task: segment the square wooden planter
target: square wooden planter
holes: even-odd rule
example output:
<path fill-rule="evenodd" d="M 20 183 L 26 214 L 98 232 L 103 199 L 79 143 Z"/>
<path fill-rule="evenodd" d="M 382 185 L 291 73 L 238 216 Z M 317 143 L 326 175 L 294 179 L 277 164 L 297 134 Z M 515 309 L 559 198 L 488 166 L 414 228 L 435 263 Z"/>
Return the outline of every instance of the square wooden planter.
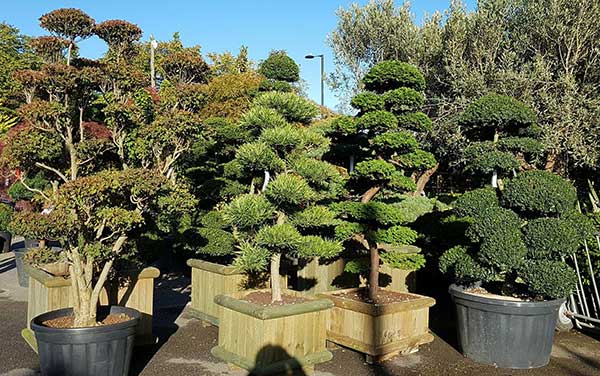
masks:
<path fill-rule="evenodd" d="M 213 355 L 231 364 L 253 372 L 252 374 L 261 375 L 277 374 L 295 368 L 303 369 L 312 373 L 313 365 L 332 360 L 332 355 L 326 348 L 326 320 L 327 312 L 333 305 L 329 299 L 302 296 L 309 301 L 300 303 L 280 306 L 266 307 L 251 303 L 241 299 L 252 290 L 228 295 L 218 295 L 214 301 L 221 307 L 218 345 L 211 350 Z M 284 295 L 303 296 L 296 291 L 284 290 Z"/>
<path fill-rule="evenodd" d="M 344 273 L 345 261 L 342 257 L 332 261 L 322 260 L 318 258 L 313 258 L 297 271 L 297 282 L 294 289 L 304 294 L 313 294 L 336 290 L 336 289 L 332 284 L 336 278 L 340 276 Z"/>
<path fill-rule="evenodd" d="M 416 270 L 404 270 L 393 268 L 383 263 L 380 267 L 380 283 L 383 289 L 400 292 L 410 292 L 416 290 Z M 361 278 L 360 287 L 364 287 L 368 284 L 366 278 Z"/>
<path fill-rule="evenodd" d="M 429 308 L 435 304 L 435 300 L 429 297 L 413 294 L 414 299 L 382 305 L 376 305 L 349 299 L 334 295 L 345 292 L 353 292 L 358 289 L 348 289 L 339 291 L 319 294 L 318 296 L 330 299 L 335 306 L 328 311 L 327 324 L 327 339 L 332 342 L 367 354 L 367 361 L 383 361 L 401 353 L 409 353 L 417 350 L 418 346 L 432 341 L 433 337 L 428 328 Z"/>
<path fill-rule="evenodd" d="M 114 283 L 107 282 L 100 298 L 100 305 L 116 305 L 134 308 L 142 314 L 137 326 L 136 345 L 154 344 L 156 339 L 152 331 L 154 279 L 160 275 L 160 271 L 154 267 L 148 267 L 140 271 L 126 271 L 119 273 L 127 282 L 122 285 L 115 281 Z M 44 271 L 25 264 L 26 270 L 29 276 L 27 328 L 22 330 L 22 336 L 37 353 L 37 345 L 34 334 L 30 328 L 30 322 L 36 316 L 46 312 L 64 308 L 72 307 L 71 283 L 69 279 L 61 277 L 56 277 Z"/>
<path fill-rule="evenodd" d="M 191 305 L 188 309 L 190 315 L 215 326 L 219 326 L 219 315 L 220 307 L 213 301 L 217 295 L 229 294 L 246 291 L 251 288 L 263 288 L 268 286 L 268 277 L 261 280 L 250 281 L 247 274 L 242 273 L 232 266 L 223 265 L 198 259 L 189 259 L 186 264 L 192 268 Z M 282 286 L 287 286 L 287 277 L 282 277 Z"/>

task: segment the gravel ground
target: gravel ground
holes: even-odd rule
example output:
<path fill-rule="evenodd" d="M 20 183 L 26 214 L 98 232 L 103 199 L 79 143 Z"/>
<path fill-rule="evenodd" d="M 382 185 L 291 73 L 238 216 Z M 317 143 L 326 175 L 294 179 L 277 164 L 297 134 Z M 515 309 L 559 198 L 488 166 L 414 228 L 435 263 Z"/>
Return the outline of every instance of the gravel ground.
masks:
<path fill-rule="evenodd" d="M 364 356 L 348 349 L 338 348 L 333 350 L 334 360 L 317 366 L 315 376 L 390 375 L 483 375 L 488 376 L 503 375 L 552 376 L 556 375 L 587 376 L 600 375 L 600 342 L 586 335 L 574 331 L 556 334 L 550 365 L 541 369 L 520 371 L 499 369 L 489 366 L 480 365 L 465 358 L 456 350 L 455 337 L 451 326 L 453 319 L 447 307 L 438 305 L 432 312 L 431 326 L 436 336 L 432 343 L 422 346 L 417 353 L 398 357 L 378 365 L 369 365 L 364 362 Z M 202 375 L 213 376 L 241 376 L 247 373 L 233 369 L 210 354 L 210 349 L 217 344 L 218 329 L 211 326 L 207 327 L 187 314 L 184 306 L 189 296 L 188 279 L 179 275 L 167 275 L 158 280 L 156 293 L 160 297 L 154 300 L 161 303 L 155 307 L 154 329 L 159 338 L 158 345 L 135 348 L 131 374 L 145 376 L 163 375 L 192 376 Z M 27 376 L 39 374 L 37 356 L 21 338 L 20 331 L 26 324 L 26 289 L 16 287 L 16 273 L 6 256 L 0 256 L 0 376 Z"/>

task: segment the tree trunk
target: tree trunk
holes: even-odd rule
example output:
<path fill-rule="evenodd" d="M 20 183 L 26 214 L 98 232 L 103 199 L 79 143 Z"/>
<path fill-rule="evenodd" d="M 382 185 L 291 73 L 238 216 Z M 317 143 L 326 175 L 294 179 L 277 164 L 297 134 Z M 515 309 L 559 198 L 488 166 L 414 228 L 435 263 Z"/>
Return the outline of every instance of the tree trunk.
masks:
<path fill-rule="evenodd" d="M 439 164 L 438 162 L 435 166 L 430 169 L 426 170 L 418 179 L 416 183 L 415 197 L 416 196 L 423 194 L 424 192 L 425 187 L 431 178 L 439 168 Z"/>
<path fill-rule="evenodd" d="M 270 273 L 272 296 L 272 302 L 278 302 L 282 301 L 282 293 L 280 277 L 279 270 L 280 270 L 281 254 L 276 252 L 271 258 L 270 269 Z"/>
<path fill-rule="evenodd" d="M 367 203 L 378 193 L 381 188 L 380 186 L 375 186 L 371 188 L 364 193 L 361 198 L 361 203 Z"/>
<path fill-rule="evenodd" d="M 377 242 L 373 242 L 370 246 L 370 267 L 369 282 L 368 291 L 370 300 L 374 301 L 378 298 L 379 282 L 379 269 L 380 257 L 377 246 Z"/>
<path fill-rule="evenodd" d="M 75 42 L 71 40 L 69 43 L 67 54 L 67 66 L 69 66 L 71 61 L 72 49 L 74 43 Z"/>
<path fill-rule="evenodd" d="M 553 172 L 554 168 L 556 164 L 556 154 L 552 152 L 550 152 L 547 156 L 545 165 L 544 169 L 549 172 Z"/>
<path fill-rule="evenodd" d="M 79 124 L 80 138 L 80 142 L 83 142 L 84 140 L 84 134 L 83 117 L 84 109 L 81 107 L 79 107 Z"/>
<path fill-rule="evenodd" d="M 78 173 L 78 167 L 79 163 L 77 156 L 77 152 L 74 144 L 73 135 L 73 131 L 71 127 L 68 127 L 67 129 L 66 146 L 69 154 L 70 160 L 70 164 L 71 180 L 76 180 Z"/>

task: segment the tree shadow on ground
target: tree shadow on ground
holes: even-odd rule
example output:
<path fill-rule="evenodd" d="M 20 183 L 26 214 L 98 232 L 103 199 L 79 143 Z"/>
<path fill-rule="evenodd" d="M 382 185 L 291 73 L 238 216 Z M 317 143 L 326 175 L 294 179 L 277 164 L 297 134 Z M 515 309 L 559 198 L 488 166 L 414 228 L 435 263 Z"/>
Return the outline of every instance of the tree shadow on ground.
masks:
<path fill-rule="evenodd" d="M 249 376 L 277 375 L 278 376 L 306 376 L 307 374 L 303 369 L 302 365 L 297 359 L 293 357 L 281 346 L 267 345 L 262 348 L 258 353 L 255 360 L 255 367 L 249 371 Z M 274 363 L 278 366 L 273 367 Z"/>

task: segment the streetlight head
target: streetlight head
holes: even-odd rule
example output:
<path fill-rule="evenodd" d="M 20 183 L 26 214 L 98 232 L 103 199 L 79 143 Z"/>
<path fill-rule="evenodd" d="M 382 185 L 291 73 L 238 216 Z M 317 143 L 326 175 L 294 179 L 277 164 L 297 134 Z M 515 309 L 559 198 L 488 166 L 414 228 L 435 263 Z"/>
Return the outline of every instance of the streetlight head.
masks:
<path fill-rule="evenodd" d="M 308 54 L 304 57 L 307 59 L 313 59 L 316 57 L 312 54 Z"/>

